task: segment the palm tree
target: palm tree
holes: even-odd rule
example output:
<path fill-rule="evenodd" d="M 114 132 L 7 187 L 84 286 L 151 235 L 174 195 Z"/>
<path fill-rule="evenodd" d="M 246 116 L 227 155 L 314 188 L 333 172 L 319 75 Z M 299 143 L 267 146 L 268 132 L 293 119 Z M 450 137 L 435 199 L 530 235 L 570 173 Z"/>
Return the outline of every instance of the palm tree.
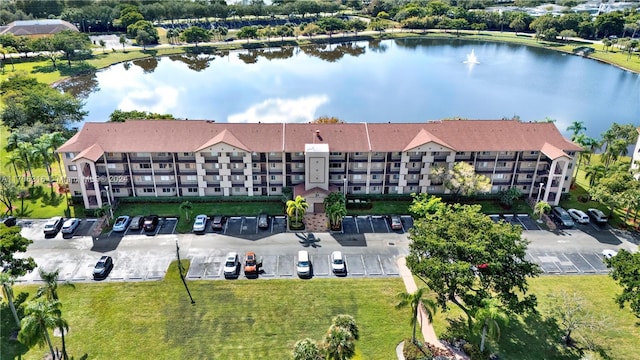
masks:
<path fill-rule="evenodd" d="M 329 218 L 330 225 L 332 229 L 339 229 L 343 217 L 347 215 L 345 195 L 340 192 L 332 192 L 324 199 L 325 211 Z"/>
<path fill-rule="evenodd" d="M 323 341 L 325 348 L 327 360 L 344 360 L 351 359 L 355 354 L 355 340 L 353 334 L 346 329 L 338 326 L 332 325 L 326 334 Z"/>
<path fill-rule="evenodd" d="M 101 207 L 97 208 L 95 211 L 95 215 L 98 219 L 111 213 L 110 212 L 111 206 L 107 203 L 103 203 Z"/>
<path fill-rule="evenodd" d="M 540 220 L 542 216 L 545 213 L 549 212 L 551 209 L 551 207 L 549 203 L 545 201 L 540 201 L 535 205 L 534 210 L 534 215 L 536 215 Z"/>
<path fill-rule="evenodd" d="M 27 171 L 31 179 L 32 187 L 35 183 L 35 178 L 34 178 L 31 166 L 32 166 L 33 155 L 32 146 L 30 143 L 24 142 L 20 142 L 17 146 L 16 150 L 20 156 L 23 160 Z"/>
<path fill-rule="evenodd" d="M 54 151 L 64 144 L 67 140 L 63 133 L 59 132 L 55 132 L 47 135 L 49 137 L 48 141 L 54 156 L 55 160 L 58 164 L 60 173 L 60 176 L 63 176 L 63 172 L 61 164 L 62 164 L 61 158 L 59 153 Z"/>
<path fill-rule="evenodd" d="M 34 156 L 41 160 L 44 166 L 48 176 L 49 180 L 49 186 L 53 192 L 53 177 L 52 173 L 51 162 L 55 160 L 50 144 L 48 137 L 48 134 L 43 134 L 33 146 L 33 150 Z"/>
<path fill-rule="evenodd" d="M 39 269 L 39 274 L 41 278 L 44 282 L 44 286 L 39 287 L 36 294 L 36 298 L 39 298 L 43 296 L 49 301 L 57 301 L 59 300 L 57 292 L 58 281 L 59 275 L 59 269 L 52 272 L 47 272 L 42 269 Z M 61 334 L 62 348 L 62 353 L 64 360 L 68 359 L 66 348 L 65 333 L 68 328 L 66 329 L 62 326 L 58 326 Z M 72 283 L 68 282 L 64 282 L 65 286 L 75 287 Z"/>
<path fill-rule="evenodd" d="M 586 129 L 585 125 L 584 127 L 584 122 L 580 121 L 574 121 L 567 129 L 568 131 L 572 131 L 573 134 L 571 138 L 572 141 L 575 141 L 576 137 Z"/>
<path fill-rule="evenodd" d="M 507 324 L 509 319 L 506 313 L 500 309 L 498 299 L 483 299 L 482 302 L 483 306 L 476 312 L 475 317 L 477 321 L 477 327 L 482 328 L 482 335 L 480 347 L 480 351 L 483 352 L 484 350 L 487 334 L 499 340 L 500 334 L 500 328 L 499 323 L 501 322 Z"/>
<path fill-rule="evenodd" d="M 57 358 L 56 353 L 53 347 L 49 333 L 49 330 L 58 327 L 62 327 L 68 330 L 67 322 L 62 319 L 58 301 L 54 301 L 50 302 L 43 299 L 38 299 L 28 303 L 25 309 L 25 316 L 22 321 L 22 327 L 18 335 L 18 340 L 25 345 L 30 348 L 36 345 L 42 347 L 47 344 L 53 359 Z"/>
<path fill-rule="evenodd" d="M 321 359 L 320 350 L 317 344 L 313 340 L 309 338 L 304 339 L 300 340 L 294 345 L 293 356 L 293 360 L 317 360 Z"/>
<path fill-rule="evenodd" d="M 190 221 L 190 213 L 193 208 L 193 204 L 189 201 L 185 201 L 181 203 L 179 207 L 180 210 L 185 212 L 186 220 L 189 221 Z"/>
<path fill-rule="evenodd" d="M 13 289 L 12 287 L 14 283 L 14 278 L 8 274 L 4 272 L 0 272 L 0 284 L 2 287 L 2 292 L 4 297 L 6 298 L 14 318 L 17 327 L 20 328 L 20 320 L 17 313 L 13 299 Z"/>
<path fill-rule="evenodd" d="M 590 187 L 592 187 L 605 175 L 606 171 L 607 170 L 605 166 L 601 164 L 594 164 L 586 167 L 585 173 L 585 177 L 589 182 Z"/>
<path fill-rule="evenodd" d="M 619 157 L 627 155 L 628 149 L 628 144 L 626 140 L 622 139 L 614 139 L 608 146 L 605 151 L 603 155 L 603 159 L 606 167 L 608 168 L 611 163 L 617 161 Z"/>
<path fill-rule="evenodd" d="M 10 154 L 5 165 L 6 166 L 7 166 L 11 165 L 13 169 L 16 176 L 16 181 L 20 180 L 20 176 L 18 172 L 18 169 L 23 169 L 24 167 L 24 162 L 22 158 L 18 152 L 14 151 L 10 153 Z"/>
<path fill-rule="evenodd" d="M 359 329 L 353 316 L 346 314 L 340 314 L 333 318 L 332 323 L 333 325 L 344 328 L 350 332 L 353 336 L 355 340 L 359 340 Z"/>
<path fill-rule="evenodd" d="M 299 226 L 300 225 L 302 216 L 300 216 L 300 212 L 304 212 L 309 206 L 305 199 L 299 195 L 293 200 L 288 200 L 286 203 L 288 217 L 293 218 L 293 223 Z"/>
<path fill-rule="evenodd" d="M 436 304 L 432 299 L 425 298 L 426 292 L 426 288 L 419 288 L 412 294 L 404 292 L 398 294 L 397 297 L 401 300 L 396 306 L 397 309 L 410 306 L 412 312 L 411 325 L 413 326 L 412 341 L 415 345 L 416 341 L 416 330 L 418 319 L 418 311 L 421 304 L 424 305 L 425 313 L 429 322 L 431 322 L 437 308 Z"/>

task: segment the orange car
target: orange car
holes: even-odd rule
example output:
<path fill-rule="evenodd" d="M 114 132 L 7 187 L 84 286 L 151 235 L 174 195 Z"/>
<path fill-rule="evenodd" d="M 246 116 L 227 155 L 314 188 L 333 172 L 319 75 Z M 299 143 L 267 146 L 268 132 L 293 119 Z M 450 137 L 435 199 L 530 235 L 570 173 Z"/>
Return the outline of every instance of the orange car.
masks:
<path fill-rule="evenodd" d="M 245 256 L 245 262 L 244 269 L 245 275 L 257 275 L 259 270 L 259 264 L 257 260 L 256 254 L 253 252 L 247 252 Z"/>

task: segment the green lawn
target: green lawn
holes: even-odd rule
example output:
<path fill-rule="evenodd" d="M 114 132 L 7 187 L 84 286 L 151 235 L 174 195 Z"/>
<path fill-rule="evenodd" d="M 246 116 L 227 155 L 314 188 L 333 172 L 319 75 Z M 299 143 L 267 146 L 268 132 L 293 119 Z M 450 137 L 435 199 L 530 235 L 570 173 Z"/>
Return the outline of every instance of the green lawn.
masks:
<path fill-rule="evenodd" d="M 562 290 L 576 292 L 586 300 L 586 308 L 598 316 L 605 316 L 607 327 L 592 338 L 601 346 L 600 352 L 607 355 L 606 359 L 622 359 L 627 360 L 640 359 L 640 354 L 637 350 L 640 345 L 640 328 L 637 324 L 637 319 L 633 316 L 628 308 L 620 309 L 613 299 L 615 293 L 619 293 L 620 289 L 615 282 L 606 275 L 562 276 L 548 276 L 544 275 L 529 281 L 531 291 L 537 295 L 541 317 L 512 318 L 509 324 L 501 328 L 501 338 L 499 342 L 490 342 L 491 349 L 498 352 L 502 358 L 524 360 L 580 359 L 580 355 L 576 349 L 568 349 L 561 345 L 560 340 L 564 334 L 557 323 L 548 319 L 549 309 L 549 294 L 556 294 Z M 447 319 L 464 318 L 461 310 L 452 304 L 450 312 L 437 314 L 434 321 L 434 327 L 438 335 L 446 333 L 449 323 Z M 582 333 L 578 331 L 573 333 L 574 338 L 579 339 Z"/>
<path fill-rule="evenodd" d="M 192 306 L 173 263 L 166 280 L 155 282 L 127 282 L 76 284 L 75 289 L 59 288 L 64 316 L 71 326 L 66 347 L 75 358 L 86 353 L 93 359 L 287 359 L 295 341 L 308 337 L 316 340 L 320 340 L 330 325 L 333 316 L 344 313 L 353 315 L 360 326 L 360 339 L 357 343 L 358 359 L 376 359 L 387 360 L 394 357 L 396 344 L 411 334 L 409 309 L 395 310 L 396 294 L 404 289 L 401 278 L 367 279 L 285 280 L 191 281 L 188 284 L 196 304 Z M 5 307 L 3 311 L 2 349 L 3 359 L 13 359 L 22 354 L 22 359 L 41 359 L 47 350 L 34 348 L 23 355 L 25 349 L 17 343 L 6 341 L 9 317 Z M 33 292 L 36 287 L 16 287 L 15 294 L 25 289 Z M 59 347 L 60 339 L 56 338 L 56 343 Z"/>

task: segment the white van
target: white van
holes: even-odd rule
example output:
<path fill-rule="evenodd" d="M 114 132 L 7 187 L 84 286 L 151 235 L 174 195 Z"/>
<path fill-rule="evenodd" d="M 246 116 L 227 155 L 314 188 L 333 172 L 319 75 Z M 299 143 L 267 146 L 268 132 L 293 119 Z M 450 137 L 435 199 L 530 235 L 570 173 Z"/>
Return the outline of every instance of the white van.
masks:
<path fill-rule="evenodd" d="M 308 251 L 302 250 L 298 252 L 298 259 L 296 267 L 298 276 L 302 278 L 303 277 L 310 277 L 311 273 L 311 263 L 310 263 Z"/>

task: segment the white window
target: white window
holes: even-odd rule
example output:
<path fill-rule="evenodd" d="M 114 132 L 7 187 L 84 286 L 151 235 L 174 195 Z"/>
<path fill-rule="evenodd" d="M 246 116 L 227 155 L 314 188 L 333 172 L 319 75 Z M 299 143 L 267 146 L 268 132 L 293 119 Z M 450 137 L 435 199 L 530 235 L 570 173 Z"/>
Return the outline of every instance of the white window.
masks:
<path fill-rule="evenodd" d="M 234 178 L 236 181 L 243 180 L 244 178 L 244 176 L 240 175 L 235 175 Z"/>
<path fill-rule="evenodd" d="M 304 180 L 304 176 L 302 175 L 297 175 L 296 174 L 295 179 L 300 181 Z"/>
<path fill-rule="evenodd" d="M 151 181 L 152 179 L 152 177 L 150 176 L 143 176 L 142 179 L 144 181 Z"/>
<path fill-rule="evenodd" d="M 115 169 L 117 167 L 116 164 L 109 164 L 111 163 L 107 164 L 107 168 L 111 169 Z"/>
<path fill-rule="evenodd" d="M 171 176 L 161 176 L 160 179 L 162 181 L 168 181 L 172 180 L 173 177 Z"/>
<path fill-rule="evenodd" d="M 219 175 L 215 175 L 214 178 L 215 181 L 219 181 L 221 180 L 221 176 Z"/>
<path fill-rule="evenodd" d="M 150 153 L 148 152 L 140 152 L 136 153 L 136 156 L 141 157 L 149 157 L 150 155 Z"/>
<path fill-rule="evenodd" d="M 353 175 L 353 180 L 360 180 L 362 179 L 362 175 L 356 174 Z"/>
<path fill-rule="evenodd" d="M 357 168 L 361 168 L 364 167 L 364 163 L 357 163 L 356 166 Z"/>
<path fill-rule="evenodd" d="M 505 178 L 504 175 L 505 174 L 494 174 L 493 178 L 496 179 L 503 179 Z"/>
<path fill-rule="evenodd" d="M 213 166 L 214 169 L 218 169 L 220 168 L 220 164 L 218 163 L 214 163 Z"/>
<path fill-rule="evenodd" d="M 211 156 L 216 157 L 220 156 L 219 155 L 219 153 L 217 152 L 213 152 L 212 150 L 211 155 Z"/>
<path fill-rule="evenodd" d="M 193 175 L 190 175 L 186 177 L 186 180 L 189 181 L 195 181 L 197 180 L 197 176 Z"/>
<path fill-rule="evenodd" d="M 300 168 L 304 168 L 304 164 L 300 163 L 296 163 L 298 164 L 295 164 L 295 168 L 300 169 Z"/>
<path fill-rule="evenodd" d="M 302 156 L 305 154 L 302 152 L 298 152 L 297 151 L 296 156 Z"/>
<path fill-rule="evenodd" d="M 68 168 L 71 171 L 77 171 L 77 166 L 75 165 L 69 165 Z"/>
<path fill-rule="evenodd" d="M 69 152 L 70 153 L 65 153 L 65 157 L 68 159 L 73 159 L 75 157 L 75 153 Z"/>
<path fill-rule="evenodd" d="M 165 152 L 161 152 L 157 153 L 157 156 L 164 157 L 162 156 L 167 156 L 167 153 Z"/>

